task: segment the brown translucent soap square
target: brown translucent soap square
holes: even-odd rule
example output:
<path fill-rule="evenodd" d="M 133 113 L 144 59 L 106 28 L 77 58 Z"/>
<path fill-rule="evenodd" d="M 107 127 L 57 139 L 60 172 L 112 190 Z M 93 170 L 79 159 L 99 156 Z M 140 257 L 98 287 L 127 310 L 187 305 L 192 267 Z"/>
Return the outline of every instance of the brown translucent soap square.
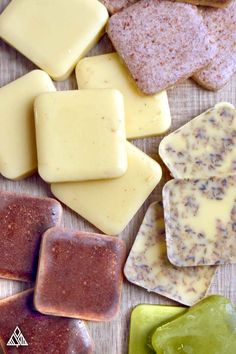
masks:
<path fill-rule="evenodd" d="M 22 194 L 0 191 L 0 218 L 1 222 L 0 243 L 0 277 L 27 281 L 31 281 L 35 279 L 38 260 L 38 256 L 42 234 L 49 228 L 60 224 L 62 209 L 60 203 L 53 199 L 49 198 L 41 198 Z"/>
<path fill-rule="evenodd" d="M 93 350 L 93 342 L 83 321 L 79 320 L 54 317 L 55 316 L 46 316 L 39 313 L 34 309 L 33 302 L 33 290 L 28 290 L 0 301 L 0 353 L 2 348 L 4 354 L 16 354 L 20 353 L 29 354 L 90 354 Z M 16 344 L 20 345 L 17 348 Z"/>
<path fill-rule="evenodd" d="M 45 314 L 78 318 L 96 321 L 103 321 L 112 319 L 117 313 L 119 308 L 123 278 L 122 270 L 125 256 L 125 246 L 124 242 L 114 237 L 97 234 L 67 230 L 59 228 L 52 228 L 44 234 L 41 247 L 38 273 L 37 278 L 34 302 L 37 310 Z"/>

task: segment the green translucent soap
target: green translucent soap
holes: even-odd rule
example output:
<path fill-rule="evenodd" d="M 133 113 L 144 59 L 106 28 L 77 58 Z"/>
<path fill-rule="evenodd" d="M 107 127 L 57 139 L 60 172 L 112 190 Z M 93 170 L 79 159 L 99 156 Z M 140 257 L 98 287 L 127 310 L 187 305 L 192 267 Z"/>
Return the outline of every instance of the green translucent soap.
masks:
<path fill-rule="evenodd" d="M 152 337 L 152 345 L 157 354 L 236 354 L 236 311 L 229 301 L 229 300 L 221 296 L 215 295 L 206 298 L 195 305 L 183 314 L 174 320 L 162 326 L 157 328 Z"/>
<path fill-rule="evenodd" d="M 177 316 L 183 314 L 186 309 L 181 307 L 168 306 L 156 305 L 137 305 L 132 312 L 131 318 L 130 329 L 129 354 L 151 354 L 155 353 L 148 345 L 149 338 L 156 328 L 166 322 L 173 320 Z"/>

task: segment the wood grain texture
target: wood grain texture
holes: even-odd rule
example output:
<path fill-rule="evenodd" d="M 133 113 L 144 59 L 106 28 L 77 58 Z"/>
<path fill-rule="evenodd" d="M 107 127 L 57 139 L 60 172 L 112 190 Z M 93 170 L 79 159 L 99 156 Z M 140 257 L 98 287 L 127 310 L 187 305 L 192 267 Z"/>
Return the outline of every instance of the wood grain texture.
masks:
<path fill-rule="evenodd" d="M 119 315 L 114 321 L 106 323 L 87 323 L 96 346 L 95 354 L 126 354 L 128 345 L 129 320 L 131 309 L 136 305 L 141 303 L 164 304 L 174 304 L 174 303 L 158 295 L 149 293 L 143 289 L 130 284 L 125 280 L 122 298 L 121 310 Z M 204 90 L 197 86 L 193 81 L 189 80 L 173 89 L 168 92 L 169 100 L 173 119 L 172 130 L 176 129 L 189 120 L 220 101 L 227 101 L 236 105 L 236 77 L 234 77 L 228 85 L 224 89 L 217 93 L 209 92 Z M 33 64 L 2 41 L 0 41 L 0 87 L 6 84 L 35 68 Z M 214 279 L 210 292 L 224 295 L 230 298 L 233 303 L 236 304 L 236 265 L 229 265 L 220 267 Z M 0 177 L 0 188 L 4 190 L 20 192 L 26 192 L 34 195 L 45 196 L 51 196 L 49 186 L 41 180 L 37 174 L 22 181 L 12 182 Z M 120 237 L 126 242 L 128 251 L 131 247 L 148 205 L 152 202 L 160 199 L 163 185 L 170 177 L 168 171 L 163 167 L 163 176 L 162 181 L 135 216 Z M 64 207 L 64 212 L 63 223 L 65 227 L 89 231 L 98 231 L 75 213 Z M 157 150 L 161 138 L 149 138 L 132 141 L 134 144 L 158 161 L 159 161 Z M 32 285 L 14 281 L 0 280 L 0 299 L 20 291 Z M 90 53 L 90 55 L 98 54 L 111 51 L 112 47 L 106 37 Z M 72 75 L 66 82 L 56 83 L 56 88 L 60 90 L 69 89 L 76 89 L 75 77 Z M 3 0 L 0 4 L 0 13 L 7 4 L 9 0 Z"/>

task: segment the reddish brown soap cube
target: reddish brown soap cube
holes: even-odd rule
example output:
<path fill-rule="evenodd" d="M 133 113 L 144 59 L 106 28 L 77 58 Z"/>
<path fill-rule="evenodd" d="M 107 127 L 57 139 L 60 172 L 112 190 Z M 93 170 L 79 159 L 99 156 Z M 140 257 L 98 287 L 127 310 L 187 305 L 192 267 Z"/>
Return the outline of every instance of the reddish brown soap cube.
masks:
<path fill-rule="evenodd" d="M 62 210 L 60 203 L 53 199 L 49 198 L 41 198 L 22 194 L 0 191 L 0 223 L 1 227 L 0 238 L 0 277 L 27 281 L 31 281 L 35 279 L 40 245 L 42 235 L 48 228 L 59 225 L 61 220 Z"/>
<path fill-rule="evenodd" d="M 38 273 L 37 278 L 34 302 L 37 310 L 45 314 L 78 318 L 96 321 L 103 321 L 112 319 L 118 311 L 120 301 L 123 278 L 122 272 L 125 255 L 125 247 L 124 242 L 115 237 L 101 235 L 97 234 L 67 230 L 59 228 L 52 228 L 44 234 L 41 247 Z"/>
<path fill-rule="evenodd" d="M 69 319 L 43 315 L 35 311 L 33 304 L 33 290 L 28 290 L 0 301 L 0 353 L 2 348 L 4 354 L 80 354 L 90 354 L 93 350 L 93 343 L 91 338 L 83 321 L 79 320 Z M 8 341 L 13 345 L 7 345 Z M 18 348 L 15 344 L 21 344 Z"/>

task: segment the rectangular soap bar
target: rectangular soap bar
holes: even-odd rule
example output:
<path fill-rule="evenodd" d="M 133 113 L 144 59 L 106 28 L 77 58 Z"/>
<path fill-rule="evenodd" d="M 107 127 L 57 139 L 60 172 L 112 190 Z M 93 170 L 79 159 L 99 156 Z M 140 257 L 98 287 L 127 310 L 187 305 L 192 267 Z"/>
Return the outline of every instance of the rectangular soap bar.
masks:
<path fill-rule="evenodd" d="M 164 187 L 163 192 L 167 247 L 168 251 L 168 257 L 172 264 L 180 267 L 232 263 L 236 263 L 236 176 L 231 176 L 219 178 L 213 177 L 206 179 L 179 180 L 177 179 L 169 181 Z"/>
<path fill-rule="evenodd" d="M 169 321 L 171 321 L 186 311 L 186 309 L 182 307 L 144 304 L 146 305 L 139 305 L 134 308 L 131 315 L 130 324 L 129 350 L 128 354 L 153 354 L 153 350 L 146 344 L 150 341 L 152 333 L 156 330 L 156 328 Z"/>
<path fill-rule="evenodd" d="M 235 329 L 236 317 L 236 312 L 235 308 L 228 299 L 218 295 L 213 295 L 203 300 L 172 321 L 169 322 L 157 328 L 152 337 L 152 344 L 154 349 L 157 354 L 161 353 L 176 354 L 178 353 L 183 354 L 187 353 L 196 354 L 235 354 L 236 350 L 236 333 Z"/>
<path fill-rule="evenodd" d="M 0 191 L 0 218 L 1 222 L 0 245 L 0 277 L 5 278 L 27 281 L 31 281 L 35 280 L 37 267 L 40 243 L 43 232 L 49 228 L 60 224 L 62 213 L 61 205 L 55 199 L 47 198 L 42 198 L 10 192 Z"/>
<path fill-rule="evenodd" d="M 174 178 L 201 178 L 215 176 L 223 176 L 236 173 L 236 110 L 232 104 L 221 102 L 211 109 L 203 113 L 163 139 L 159 146 L 159 154 L 171 172 Z"/>
<path fill-rule="evenodd" d="M 3 350 L 4 354 L 15 354 L 19 353 L 30 354 L 42 354 L 51 353 L 70 354 L 74 353 L 79 354 L 92 354 L 94 346 L 85 324 L 80 320 L 69 319 L 52 316 L 44 316 L 36 311 L 33 304 L 33 290 L 30 289 L 10 297 L 0 300 L 0 351 Z M 27 345 L 18 347 L 7 344 L 13 334 L 13 343 L 17 344 L 17 338 L 22 344 L 22 340 L 19 330 L 26 341 L 24 341 Z"/>
<path fill-rule="evenodd" d="M 159 164 L 133 145 L 127 142 L 128 164 L 128 170 L 122 177 L 114 179 L 105 180 L 70 183 L 56 183 L 51 186 L 52 193 L 60 200 L 105 233 L 112 235 L 117 235 L 124 229 L 147 198 L 160 181 L 162 173 L 161 168 Z"/>
<path fill-rule="evenodd" d="M 142 0 L 112 16 L 108 22 L 107 33 L 119 55 L 127 66 L 139 89 L 146 94 L 152 95 L 161 91 L 167 89 L 191 76 L 196 72 L 209 64 L 216 54 L 217 49 L 208 33 L 202 18 L 199 14 L 197 7 L 189 4 L 170 1 L 156 0 Z"/>
<path fill-rule="evenodd" d="M 135 82 L 131 76 L 128 70 L 121 61 L 117 53 L 108 54 L 90 57 L 82 59 L 78 64 L 76 68 L 76 76 L 79 89 L 109 88 L 110 89 L 115 88 L 121 92 L 124 96 L 125 112 L 126 132 L 127 138 L 139 138 L 158 135 L 162 134 L 170 128 L 171 122 L 171 118 L 167 95 L 166 91 L 163 91 L 158 94 L 152 96 L 143 94 L 137 87 Z"/>
<path fill-rule="evenodd" d="M 42 313 L 60 316 L 80 318 L 95 321 L 103 321 L 112 319 L 117 313 L 119 309 L 123 279 L 122 271 L 125 255 L 125 245 L 123 241 L 113 237 L 98 234 L 67 230 L 58 228 L 52 228 L 44 234 L 41 247 L 34 301 L 37 310 Z"/>
<path fill-rule="evenodd" d="M 108 19 L 108 14 L 106 8 L 98 0 L 19 0 L 12 0 L 0 16 L 0 37 L 14 47 L 20 52 L 55 79 L 59 80 L 63 80 L 67 78 L 80 58 L 86 54 L 98 40 L 104 31 L 104 27 Z"/>
<path fill-rule="evenodd" d="M 191 267 L 177 268 L 169 262 L 167 256 L 163 207 L 161 202 L 155 202 L 149 206 L 133 245 L 125 265 L 124 272 L 126 277 L 130 282 L 156 293 L 186 305 L 191 306 L 205 296 L 215 273 L 216 267 L 212 266 L 200 267 Z"/>
<path fill-rule="evenodd" d="M 37 168 L 37 159 L 35 135 L 34 116 L 33 106 L 34 100 L 41 93 L 49 91 L 55 91 L 55 88 L 49 76 L 44 72 L 40 70 L 34 70 L 5 86 L 0 88 L 0 147 L 0 173 L 6 178 L 15 180 L 23 178 L 35 172 Z"/>
<path fill-rule="evenodd" d="M 93 180 L 120 177 L 126 172 L 127 168 L 126 136 L 125 131 L 125 121 L 123 97 L 119 91 L 106 89 L 108 90 L 85 90 L 48 93 L 39 96 L 35 102 L 35 119 L 39 174 L 46 182 L 59 182 Z"/>

